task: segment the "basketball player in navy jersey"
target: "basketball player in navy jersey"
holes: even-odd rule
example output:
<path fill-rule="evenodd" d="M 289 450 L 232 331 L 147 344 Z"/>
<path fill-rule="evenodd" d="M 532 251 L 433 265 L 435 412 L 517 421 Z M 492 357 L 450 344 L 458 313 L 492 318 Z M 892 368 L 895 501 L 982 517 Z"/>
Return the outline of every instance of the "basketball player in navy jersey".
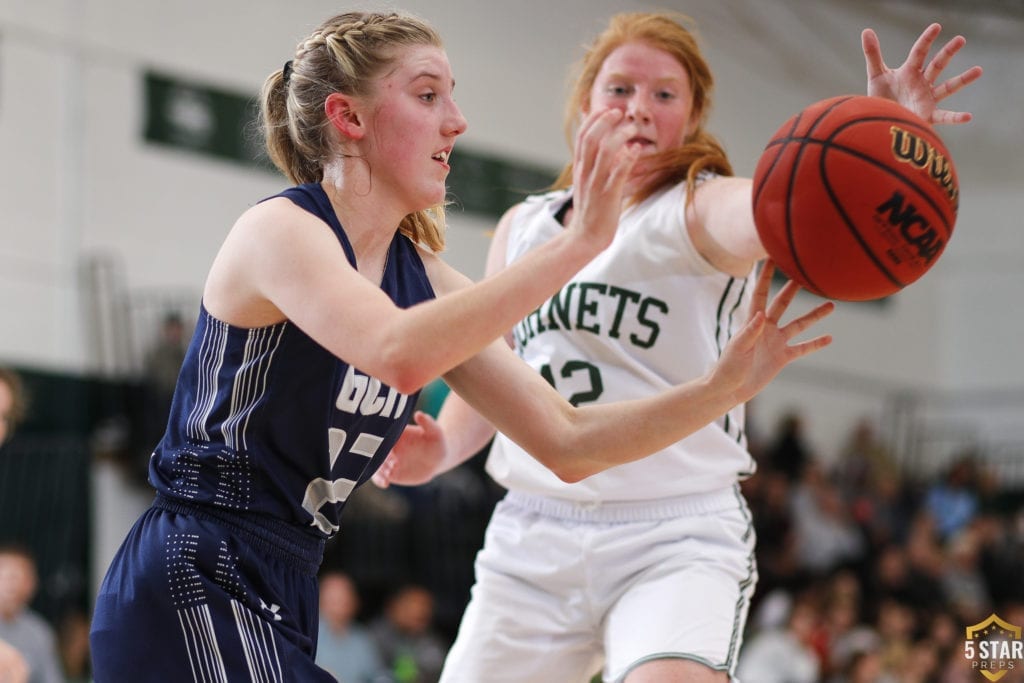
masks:
<path fill-rule="evenodd" d="M 443 683 L 584 683 L 602 667 L 604 680 L 633 683 L 726 682 L 733 674 L 757 577 L 752 523 L 738 484 L 757 469 L 745 442 L 743 405 L 646 458 L 609 468 L 579 482 L 558 477 L 520 440 L 498 432 L 487 460 L 488 473 L 509 492 L 495 509 L 476 567 L 473 593 L 442 676 Z M 705 130 L 712 76 L 692 33 L 674 15 L 634 13 L 616 16 L 588 49 L 568 109 L 568 130 L 594 110 L 617 108 L 637 127 L 641 156 L 628 183 L 617 236 L 602 255 L 585 265 L 561 291 L 511 329 L 518 353 L 575 405 L 598 405 L 655 395 L 664 388 L 700 378 L 720 360 L 723 347 L 741 331 L 767 270 L 755 277 L 755 264 L 766 256 L 753 223 L 750 179 L 735 178 L 722 146 Z M 379 483 L 419 484 L 473 456 L 501 427 L 473 411 L 459 395 L 450 395 L 436 421 L 421 413 L 376 476 Z M 977 67 L 941 83 L 936 80 L 964 42 L 959 36 L 926 61 L 940 28 L 933 24 L 917 40 L 904 66 L 887 69 L 874 32 L 863 33 L 870 94 L 895 99 L 935 124 L 968 121 L 969 114 L 939 109 L 936 103 L 981 76 Z M 486 267 L 492 275 L 543 249 L 571 223 L 581 188 L 573 185 L 573 163 L 556 183 L 559 190 L 530 198 L 508 211 L 498 226 Z M 640 426 L 618 421 L 624 431 Z"/>
<path fill-rule="evenodd" d="M 767 275 L 755 287 L 753 315 L 707 376 L 627 404 L 574 409 L 498 338 L 610 243 L 624 184 L 638 150 L 629 143 L 638 131 L 618 110 L 596 111 L 580 126 L 574 182 L 579 189 L 572 222 L 543 249 L 475 286 L 441 261 L 442 235 L 437 209 L 444 201 L 449 154 L 467 125 L 454 101 L 451 69 L 435 30 L 416 18 L 396 14 L 351 12 L 331 18 L 299 45 L 292 59 L 266 80 L 261 100 L 269 157 L 296 185 L 252 207 L 237 220 L 210 269 L 193 337 L 177 383 L 167 430 L 150 459 L 150 481 L 158 492 L 154 504 L 136 523 L 111 564 L 97 597 L 91 640 L 97 682 L 332 680 L 314 664 L 317 627 L 317 572 L 326 539 L 339 530 L 339 515 L 351 491 L 371 476 L 409 421 L 419 388 L 439 375 L 493 422 L 567 479 L 577 479 L 663 448 L 751 397 L 790 361 L 827 345 L 829 337 L 791 341 L 832 310 L 826 303 L 784 325 L 779 322 L 798 289 L 790 285 L 770 301 Z"/>

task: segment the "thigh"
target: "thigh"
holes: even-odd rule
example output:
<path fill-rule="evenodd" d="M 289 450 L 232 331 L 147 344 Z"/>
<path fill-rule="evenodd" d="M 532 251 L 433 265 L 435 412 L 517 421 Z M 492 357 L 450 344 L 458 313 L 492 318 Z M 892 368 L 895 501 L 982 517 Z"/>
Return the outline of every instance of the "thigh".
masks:
<path fill-rule="evenodd" d="M 578 550 L 578 536 L 573 529 L 505 504 L 499 504 L 488 528 L 484 545 L 476 560 L 476 581 L 455 642 L 449 653 L 442 676 L 442 683 L 463 683 L 467 681 L 486 681 L 490 683 L 586 683 L 600 667 L 600 646 L 598 628 L 582 587 L 584 563 Z"/>
<path fill-rule="evenodd" d="M 730 672 L 734 670 L 757 577 L 754 555 L 754 535 L 746 510 L 742 508 L 713 514 L 668 520 L 642 533 L 632 533 L 633 555 L 647 559 L 644 568 L 633 577 L 609 610 L 604 634 L 607 659 L 605 674 L 609 680 L 620 680 L 644 663 L 662 660 L 684 660 L 705 667 L 710 671 Z"/>
<path fill-rule="evenodd" d="M 333 681 L 332 677 L 315 667 L 316 580 L 270 558 L 263 558 L 246 543 L 221 526 L 164 511 L 150 510 L 136 524 L 112 563 L 97 597 L 91 636 L 94 675 L 97 683 L 130 681 Z"/>

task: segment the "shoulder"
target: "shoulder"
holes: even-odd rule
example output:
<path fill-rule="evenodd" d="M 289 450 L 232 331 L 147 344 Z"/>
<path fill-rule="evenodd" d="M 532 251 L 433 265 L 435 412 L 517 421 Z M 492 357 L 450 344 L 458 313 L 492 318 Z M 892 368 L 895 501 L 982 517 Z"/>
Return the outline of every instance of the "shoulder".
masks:
<path fill-rule="evenodd" d="M 296 203 L 290 197 L 278 195 L 259 202 L 241 214 L 232 228 L 232 232 L 251 233 L 261 241 L 277 238 L 293 238 L 297 232 L 307 234 L 307 226 L 320 226 L 329 227 L 322 218 Z"/>

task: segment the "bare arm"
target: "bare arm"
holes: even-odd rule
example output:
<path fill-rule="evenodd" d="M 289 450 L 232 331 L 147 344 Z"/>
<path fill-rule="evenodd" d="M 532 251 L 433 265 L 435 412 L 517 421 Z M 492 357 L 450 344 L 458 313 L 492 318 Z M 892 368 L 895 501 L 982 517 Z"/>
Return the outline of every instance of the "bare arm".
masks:
<path fill-rule="evenodd" d="M 484 281 L 407 309 L 397 308 L 387 296 L 350 266 L 332 233 L 318 220 L 281 197 L 253 207 L 237 222 L 213 266 L 204 296 L 211 312 L 228 321 L 261 317 L 291 320 L 329 351 L 401 391 L 410 393 L 473 355 L 534 309 L 609 243 L 615 231 L 623 185 L 636 154 L 624 144 L 636 127 L 621 120 L 621 111 L 607 111 L 589 116 L 578 137 L 582 205 L 571 225 L 548 245 Z"/>
<path fill-rule="evenodd" d="M 445 399 L 436 421 L 427 413 L 417 412 L 414 416 L 414 424 L 407 427 L 385 461 L 373 476 L 374 483 L 384 488 L 391 483 L 402 485 L 420 485 L 463 463 L 480 451 L 495 434 L 495 427 L 456 393 L 452 392 Z M 504 269 L 506 261 L 508 234 L 512 217 L 518 207 L 514 206 L 504 214 L 498 224 L 488 252 L 484 276 L 490 276 Z M 460 283 L 458 277 L 438 275 L 432 278 L 439 282 L 449 282 L 450 287 L 466 286 L 469 282 Z M 508 334 L 504 342 L 500 340 L 494 344 L 513 346 Z"/>
<path fill-rule="evenodd" d="M 718 364 L 705 376 L 650 397 L 630 401 L 574 407 L 508 348 L 497 342 L 446 375 L 446 381 L 468 403 L 497 428 L 566 482 L 578 481 L 613 466 L 637 460 L 679 441 L 758 393 L 787 364 L 830 343 L 828 335 L 793 344 L 791 340 L 828 314 L 834 307 L 829 301 L 787 324 L 779 322 L 799 288 L 790 282 L 768 303 L 772 266 L 767 266 L 758 279 L 750 320 L 730 342 Z"/>

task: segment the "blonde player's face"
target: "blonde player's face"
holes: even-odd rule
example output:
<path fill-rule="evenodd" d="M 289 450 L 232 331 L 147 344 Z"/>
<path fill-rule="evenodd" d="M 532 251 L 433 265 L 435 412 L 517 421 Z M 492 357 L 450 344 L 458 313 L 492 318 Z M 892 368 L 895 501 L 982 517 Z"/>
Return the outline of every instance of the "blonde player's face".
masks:
<path fill-rule="evenodd" d="M 603 63 L 595 79 L 590 94 L 591 109 L 612 108 L 623 110 L 627 118 L 635 122 L 640 132 L 630 143 L 640 147 L 641 157 L 633 171 L 634 178 L 642 178 L 649 170 L 643 162 L 644 157 L 680 146 L 688 133 L 692 115 L 692 94 L 689 76 L 683 66 L 669 53 L 641 42 L 630 42 L 620 46 L 610 53 Z"/>
<path fill-rule="evenodd" d="M 445 182 L 450 169 L 448 159 L 456 138 L 466 130 L 467 124 L 453 97 L 454 81 L 447 57 L 443 50 L 429 46 L 416 46 L 405 49 L 399 56 L 395 67 L 384 75 L 378 83 L 373 98 L 371 131 L 367 156 L 376 183 L 384 183 L 410 213 L 442 204 L 446 193 Z"/>

